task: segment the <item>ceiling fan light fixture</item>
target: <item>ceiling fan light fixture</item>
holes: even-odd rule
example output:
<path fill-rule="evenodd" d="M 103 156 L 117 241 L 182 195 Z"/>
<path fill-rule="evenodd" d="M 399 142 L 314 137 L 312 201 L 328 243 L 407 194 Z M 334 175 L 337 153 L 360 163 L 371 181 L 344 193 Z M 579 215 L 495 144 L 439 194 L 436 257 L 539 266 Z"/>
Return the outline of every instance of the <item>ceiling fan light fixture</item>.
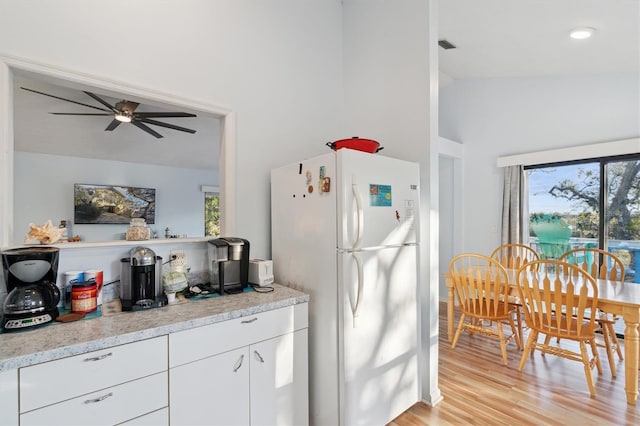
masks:
<path fill-rule="evenodd" d="M 571 38 L 579 40 L 587 39 L 591 37 L 595 31 L 595 29 L 591 27 L 580 27 L 572 30 L 569 34 Z"/>
<path fill-rule="evenodd" d="M 130 123 L 132 120 L 132 116 L 129 114 L 124 113 L 126 112 L 122 112 L 120 113 L 116 113 L 114 118 L 119 121 L 125 123 Z"/>

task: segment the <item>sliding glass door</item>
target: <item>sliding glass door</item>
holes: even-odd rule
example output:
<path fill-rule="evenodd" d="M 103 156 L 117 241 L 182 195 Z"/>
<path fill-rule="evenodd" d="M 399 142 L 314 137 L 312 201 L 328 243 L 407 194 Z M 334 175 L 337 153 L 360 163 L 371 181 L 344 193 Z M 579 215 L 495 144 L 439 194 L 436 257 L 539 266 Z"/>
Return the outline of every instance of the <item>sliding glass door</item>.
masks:
<path fill-rule="evenodd" d="M 615 252 L 624 261 L 627 268 L 627 279 L 640 283 L 640 273 L 636 274 L 636 268 L 640 267 L 640 155 L 602 158 L 585 161 L 556 163 L 526 167 L 528 186 L 528 207 L 530 234 L 530 242 L 543 258 L 556 258 L 569 249 L 579 247 L 596 247 Z"/>
<path fill-rule="evenodd" d="M 639 182 L 640 160 L 636 159 L 623 160 L 606 162 L 603 166 L 607 177 L 604 183 L 606 200 L 606 222 L 605 227 L 606 237 L 603 247 L 617 255 L 625 263 L 627 279 L 640 284 L 640 241 L 640 187 Z"/>

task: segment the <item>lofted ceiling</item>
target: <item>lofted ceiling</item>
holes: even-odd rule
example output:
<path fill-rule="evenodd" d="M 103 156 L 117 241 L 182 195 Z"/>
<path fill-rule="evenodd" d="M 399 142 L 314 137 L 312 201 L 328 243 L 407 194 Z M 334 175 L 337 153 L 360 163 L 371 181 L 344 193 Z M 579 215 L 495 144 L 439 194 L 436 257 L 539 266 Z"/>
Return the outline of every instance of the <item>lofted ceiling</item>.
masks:
<path fill-rule="evenodd" d="M 439 21 L 439 37 L 454 44 L 457 49 L 445 50 L 438 48 L 441 84 L 456 79 L 538 76 L 565 76 L 626 73 L 640 73 L 640 0 L 440 0 L 438 5 Z M 15 74 L 14 79 L 14 129 L 16 150 L 190 168 L 218 170 L 220 143 L 220 120 L 212 115 L 137 98 L 120 93 L 107 93 L 91 87 L 83 87 L 30 74 Z M 112 118 L 101 116 L 56 116 L 49 112 L 96 112 L 89 108 L 21 90 L 22 86 L 83 103 L 102 106 L 81 91 L 93 92 L 113 103 L 126 99 L 141 103 L 136 111 L 182 111 L 196 114 L 197 118 L 170 118 L 162 121 L 196 130 L 194 135 L 160 127 L 150 126 L 165 137 L 159 140 L 130 124 L 121 125 L 113 131 L 104 131 Z M 592 39 L 577 41 L 567 36 L 571 29 L 584 26 L 597 29 Z"/>
<path fill-rule="evenodd" d="M 214 170 L 219 170 L 220 130 L 220 120 L 210 114 L 155 102 L 120 93 L 114 93 L 30 74 L 15 73 L 14 78 L 14 122 L 15 150 L 68 156 L 160 165 L 183 168 Z M 123 123 L 111 131 L 104 131 L 114 117 L 108 116 L 79 116 L 53 115 L 49 113 L 101 113 L 95 109 L 23 90 L 21 86 L 73 101 L 104 108 L 100 103 L 83 92 L 85 90 L 96 94 L 112 105 L 124 100 L 141 103 L 135 112 L 185 112 L 194 114 L 198 117 L 178 118 L 158 118 L 159 121 L 195 130 L 195 134 L 188 133 L 149 124 L 148 126 L 164 137 L 157 138 L 128 123 Z"/>
<path fill-rule="evenodd" d="M 640 79 L 640 0 L 440 0 L 438 4 L 439 22 L 439 39 L 445 39 L 455 45 L 457 49 L 445 50 L 439 47 L 439 67 L 445 78 L 457 79 L 538 76 L 566 76 L 629 73 L 638 73 Z M 591 39 L 583 40 L 569 39 L 569 32 L 576 27 L 592 27 L 597 29 Z"/>

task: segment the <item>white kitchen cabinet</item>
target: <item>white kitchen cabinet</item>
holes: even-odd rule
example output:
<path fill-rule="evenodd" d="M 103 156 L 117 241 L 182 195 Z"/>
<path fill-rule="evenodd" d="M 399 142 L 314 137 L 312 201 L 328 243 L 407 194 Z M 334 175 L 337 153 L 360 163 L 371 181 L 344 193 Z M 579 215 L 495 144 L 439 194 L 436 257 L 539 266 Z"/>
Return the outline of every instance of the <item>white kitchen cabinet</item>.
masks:
<path fill-rule="evenodd" d="M 249 353 L 248 347 L 244 347 L 174 368 L 170 370 L 170 410 L 171 425 L 237 425 L 242 426 L 249 425 Z"/>
<path fill-rule="evenodd" d="M 250 385 L 251 425 L 303 425 L 308 423 L 308 376 L 307 349 L 308 345 L 307 328 L 298 331 L 264 341 L 250 346 Z"/>
<path fill-rule="evenodd" d="M 18 400 L 19 391 L 18 388 L 18 370 L 14 369 L 0 372 L 0 426 L 14 426 L 18 424 L 19 409 Z"/>
<path fill-rule="evenodd" d="M 117 346 L 21 368 L 19 372 L 20 418 L 20 425 L 80 425 L 99 424 L 112 425 L 134 419 L 168 406 L 167 335 Z"/>
<path fill-rule="evenodd" d="M 60 426 L 114 425 L 167 406 L 168 384 L 167 371 L 115 386 L 21 414 L 20 421 L 21 426 L 45 426 L 62 425 Z"/>
<path fill-rule="evenodd" d="M 169 412 L 168 408 L 164 408 L 155 411 L 120 424 L 118 425 L 135 426 L 148 426 L 169 425 Z"/>
<path fill-rule="evenodd" d="M 308 423 L 307 303 L 292 306 L 172 334 L 169 339 L 170 365 L 170 424 L 215 425 L 303 425 Z"/>

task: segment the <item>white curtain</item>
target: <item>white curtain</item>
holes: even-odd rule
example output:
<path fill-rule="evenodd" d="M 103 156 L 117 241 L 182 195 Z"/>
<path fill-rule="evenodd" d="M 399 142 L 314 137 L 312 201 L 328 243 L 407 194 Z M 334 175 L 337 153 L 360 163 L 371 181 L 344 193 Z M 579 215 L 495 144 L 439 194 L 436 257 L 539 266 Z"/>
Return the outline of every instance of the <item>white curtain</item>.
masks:
<path fill-rule="evenodd" d="M 522 165 L 504 167 L 503 209 L 502 207 L 502 244 L 514 243 L 527 244 L 529 239 L 528 218 L 527 193 L 526 176 Z"/>

